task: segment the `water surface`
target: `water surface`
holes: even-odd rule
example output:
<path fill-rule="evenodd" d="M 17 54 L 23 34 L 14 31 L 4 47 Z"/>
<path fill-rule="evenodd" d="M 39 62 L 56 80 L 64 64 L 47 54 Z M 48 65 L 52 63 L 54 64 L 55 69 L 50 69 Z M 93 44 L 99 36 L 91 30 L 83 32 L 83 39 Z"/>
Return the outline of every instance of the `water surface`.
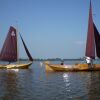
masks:
<path fill-rule="evenodd" d="M 26 70 L 21 69 L 19 70 L 0 70 L 0 100 L 99 100 L 100 98 L 100 74 L 99 70 L 98 72 L 56 72 L 46 73 L 45 71 L 44 64 L 43 66 L 39 66 L 42 64 L 39 62 L 34 62 L 30 68 Z M 80 62 L 78 61 L 66 61 L 65 63 L 71 64 Z M 61 63 L 59 62 L 53 62 L 56 63 Z"/>

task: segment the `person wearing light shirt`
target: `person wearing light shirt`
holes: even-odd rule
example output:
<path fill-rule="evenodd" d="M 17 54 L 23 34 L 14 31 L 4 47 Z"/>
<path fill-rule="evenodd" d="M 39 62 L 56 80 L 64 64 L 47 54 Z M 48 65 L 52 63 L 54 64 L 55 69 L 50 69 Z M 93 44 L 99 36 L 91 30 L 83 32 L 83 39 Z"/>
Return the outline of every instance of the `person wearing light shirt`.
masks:
<path fill-rule="evenodd" d="M 92 58 L 88 57 L 86 57 L 86 63 L 87 63 L 89 68 L 93 68 L 93 62 Z"/>

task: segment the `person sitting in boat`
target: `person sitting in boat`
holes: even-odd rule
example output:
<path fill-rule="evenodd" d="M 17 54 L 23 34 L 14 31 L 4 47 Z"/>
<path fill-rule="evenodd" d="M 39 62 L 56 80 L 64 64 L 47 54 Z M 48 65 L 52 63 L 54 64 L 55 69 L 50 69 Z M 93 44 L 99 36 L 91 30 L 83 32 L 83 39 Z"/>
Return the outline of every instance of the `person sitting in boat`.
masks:
<path fill-rule="evenodd" d="M 61 64 L 62 65 L 64 65 L 64 61 L 62 59 Z"/>
<path fill-rule="evenodd" d="M 86 63 L 87 63 L 89 68 L 92 68 L 93 66 L 93 62 L 92 58 L 88 57 L 86 57 Z"/>

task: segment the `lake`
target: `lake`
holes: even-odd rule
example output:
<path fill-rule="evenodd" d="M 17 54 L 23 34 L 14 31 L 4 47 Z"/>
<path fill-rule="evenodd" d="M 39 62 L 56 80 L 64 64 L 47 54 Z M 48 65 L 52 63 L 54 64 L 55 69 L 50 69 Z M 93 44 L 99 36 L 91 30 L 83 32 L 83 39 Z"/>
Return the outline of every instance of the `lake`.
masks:
<path fill-rule="evenodd" d="M 50 73 L 45 72 L 45 69 L 44 65 L 41 66 L 42 63 L 38 61 L 35 61 L 30 67 L 29 69 L 10 70 L 0 70 L 0 100 L 100 100 L 100 73 L 99 71 L 95 72 L 48 72 Z M 67 61 L 64 63 L 72 64 L 77 63 L 80 61 Z M 59 62 L 53 62 L 56 63 L 61 63 Z"/>

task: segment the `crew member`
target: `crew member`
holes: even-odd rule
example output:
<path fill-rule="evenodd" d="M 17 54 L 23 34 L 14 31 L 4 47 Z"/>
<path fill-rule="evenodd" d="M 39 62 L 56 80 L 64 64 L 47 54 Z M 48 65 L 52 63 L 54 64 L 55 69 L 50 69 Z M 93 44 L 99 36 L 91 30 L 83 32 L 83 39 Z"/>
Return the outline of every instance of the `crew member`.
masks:
<path fill-rule="evenodd" d="M 88 57 L 86 57 L 86 63 L 87 63 L 89 68 L 93 68 L 93 62 L 92 58 Z"/>
<path fill-rule="evenodd" d="M 62 65 L 64 65 L 64 61 L 62 59 L 61 64 Z"/>

